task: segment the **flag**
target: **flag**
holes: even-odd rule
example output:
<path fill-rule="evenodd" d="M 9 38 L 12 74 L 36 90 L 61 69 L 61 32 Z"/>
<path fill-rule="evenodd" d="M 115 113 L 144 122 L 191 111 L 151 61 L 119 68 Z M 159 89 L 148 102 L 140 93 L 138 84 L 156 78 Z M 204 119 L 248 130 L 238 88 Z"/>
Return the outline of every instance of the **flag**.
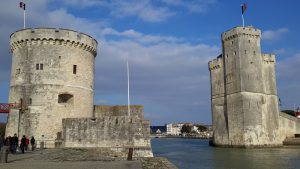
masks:
<path fill-rule="evenodd" d="M 242 8 L 242 14 L 244 14 L 244 12 L 245 12 L 247 7 L 245 3 L 244 2 L 241 6 Z"/>
<path fill-rule="evenodd" d="M 23 9 L 24 11 L 25 9 L 25 5 L 26 7 L 25 3 L 21 2 L 19 3 L 19 7 Z"/>

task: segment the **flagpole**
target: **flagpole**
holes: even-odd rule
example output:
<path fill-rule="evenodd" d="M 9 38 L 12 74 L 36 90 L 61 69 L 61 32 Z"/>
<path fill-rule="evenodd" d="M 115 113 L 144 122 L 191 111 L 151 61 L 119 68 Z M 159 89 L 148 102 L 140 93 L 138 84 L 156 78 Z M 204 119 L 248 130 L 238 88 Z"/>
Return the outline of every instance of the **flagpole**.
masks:
<path fill-rule="evenodd" d="M 128 116 L 130 116 L 130 88 L 129 73 L 129 67 L 128 58 L 127 61 L 127 74 L 128 88 Z"/>
<path fill-rule="evenodd" d="M 242 22 L 244 28 L 244 18 L 242 13 Z"/>
<path fill-rule="evenodd" d="M 25 16 L 26 10 L 24 10 L 23 15 L 23 24 L 24 30 L 26 28 L 25 21 Z"/>

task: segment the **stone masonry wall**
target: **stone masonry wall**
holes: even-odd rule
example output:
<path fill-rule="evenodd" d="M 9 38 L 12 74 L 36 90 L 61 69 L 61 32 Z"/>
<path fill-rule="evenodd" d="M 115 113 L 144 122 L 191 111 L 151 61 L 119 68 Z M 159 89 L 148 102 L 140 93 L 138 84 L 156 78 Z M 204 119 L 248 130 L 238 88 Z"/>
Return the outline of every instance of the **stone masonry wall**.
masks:
<path fill-rule="evenodd" d="M 12 67 L 9 100 L 10 103 L 20 103 L 22 99 L 24 107 L 20 113 L 12 110 L 8 117 L 6 135 L 12 135 L 17 132 L 16 128 L 19 128 L 19 135 L 35 136 L 38 141 L 42 135 L 45 135 L 45 139 L 53 142 L 62 130 L 62 118 L 88 117 L 92 117 L 93 109 L 94 83 L 94 59 L 96 55 L 97 47 L 97 41 L 88 35 L 74 31 L 65 29 L 39 28 L 35 29 L 24 29 L 16 32 L 11 35 Z M 49 145 L 50 147 L 55 145 Z"/>
<path fill-rule="evenodd" d="M 282 112 L 280 112 L 280 140 L 282 141 L 287 138 L 290 137 L 294 137 L 294 134 L 300 134 L 300 119 L 297 118 Z"/>
<path fill-rule="evenodd" d="M 66 148 L 69 147 L 86 148 L 90 147 L 105 148 L 110 148 L 113 150 L 124 149 L 132 147 L 138 149 L 145 149 L 143 156 L 153 156 L 152 154 L 150 142 L 150 125 L 149 121 L 142 120 L 138 118 L 131 117 L 125 116 L 104 116 L 106 117 L 92 118 L 71 118 L 63 119 L 63 127 L 64 145 Z"/>
<path fill-rule="evenodd" d="M 277 94 L 275 68 L 275 56 L 270 54 L 261 54 L 260 40 L 261 30 L 251 27 L 237 27 L 222 33 L 222 55 L 216 59 L 209 62 L 209 67 L 211 78 L 211 92 L 212 112 L 214 135 L 214 144 L 219 146 L 240 147 L 278 146 L 282 144 L 280 140 L 279 125 L 278 99 Z"/>
<path fill-rule="evenodd" d="M 94 116 L 94 117 L 99 118 L 97 117 L 112 116 L 127 116 L 128 112 L 128 107 L 125 105 L 107 106 L 109 105 L 95 105 Z M 144 119 L 144 107 L 141 105 L 130 105 L 130 116 L 136 116 L 140 118 L 140 119 Z"/>

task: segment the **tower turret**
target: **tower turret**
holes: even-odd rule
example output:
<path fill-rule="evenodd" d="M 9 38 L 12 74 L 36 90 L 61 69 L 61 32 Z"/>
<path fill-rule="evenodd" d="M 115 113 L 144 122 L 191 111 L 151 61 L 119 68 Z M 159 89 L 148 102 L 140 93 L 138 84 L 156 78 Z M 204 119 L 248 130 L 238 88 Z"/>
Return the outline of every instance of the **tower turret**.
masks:
<path fill-rule="evenodd" d="M 11 35 L 12 67 L 9 99 L 9 103 L 20 102 L 20 99 L 24 105 L 22 110 L 12 110 L 9 114 L 6 135 L 12 135 L 17 132 L 19 135 L 34 136 L 38 139 L 43 135 L 46 139 L 51 141 L 47 146 L 53 146 L 54 140 L 62 131 L 62 118 L 92 117 L 93 109 L 94 83 L 94 61 L 96 56 L 97 46 L 97 41 L 88 35 L 71 30 L 63 29 L 41 28 L 36 29 L 24 29 L 16 32 Z"/>
<path fill-rule="evenodd" d="M 222 33 L 222 70 L 216 73 L 215 69 L 211 69 L 211 60 L 209 69 L 211 74 L 212 97 L 212 107 L 214 135 L 214 144 L 222 146 L 245 147 L 269 145 L 270 146 L 277 146 L 282 144 L 279 138 L 279 120 L 278 101 L 276 88 L 275 67 L 275 56 L 261 54 L 260 39 L 261 35 L 261 31 L 250 26 L 251 27 L 237 27 Z M 215 97 L 218 90 L 215 86 L 223 86 L 217 84 L 216 78 L 220 78 L 223 72 L 223 80 L 218 80 L 218 82 L 223 81 L 224 91 L 224 97 Z"/>

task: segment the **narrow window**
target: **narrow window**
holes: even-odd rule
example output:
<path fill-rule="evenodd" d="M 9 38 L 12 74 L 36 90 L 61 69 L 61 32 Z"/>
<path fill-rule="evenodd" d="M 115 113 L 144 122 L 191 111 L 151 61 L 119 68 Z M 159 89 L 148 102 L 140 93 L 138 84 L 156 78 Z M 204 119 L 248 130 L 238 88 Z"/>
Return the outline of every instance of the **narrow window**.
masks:
<path fill-rule="evenodd" d="M 16 74 L 20 74 L 20 68 L 18 69 L 16 69 Z"/>
<path fill-rule="evenodd" d="M 40 64 L 40 70 L 43 70 L 43 64 Z"/>
<path fill-rule="evenodd" d="M 36 64 L 36 70 L 39 70 L 39 64 Z"/>
<path fill-rule="evenodd" d="M 58 103 L 65 103 L 72 104 L 73 102 L 73 95 L 69 94 L 59 94 L 58 99 Z"/>
<path fill-rule="evenodd" d="M 253 54 L 256 55 L 256 52 L 254 51 L 253 50 Z"/>
<path fill-rule="evenodd" d="M 59 56 L 59 59 L 61 59 L 61 56 Z"/>
<path fill-rule="evenodd" d="M 73 65 L 73 74 L 76 74 L 77 72 L 77 65 Z"/>
<path fill-rule="evenodd" d="M 234 52 L 234 55 L 236 55 L 236 52 Z"/>
<path fill-rule="evenodd" d="M 233 45 L 234 42 L 232 40 L 231 44 Z"/>
<path fill-rule="evenodd" d="M 32 102 L 32 98 L 29 99 L 29 103 L 31 106 Z"/>
<path fill-rule="evenodd" d="M 247 41 L 250 43 L 250 40 Z"/>
<path fill-rule="evenodd" d="M 247 54 L 247 50 L 245 50 L 245 54 Z"/>

